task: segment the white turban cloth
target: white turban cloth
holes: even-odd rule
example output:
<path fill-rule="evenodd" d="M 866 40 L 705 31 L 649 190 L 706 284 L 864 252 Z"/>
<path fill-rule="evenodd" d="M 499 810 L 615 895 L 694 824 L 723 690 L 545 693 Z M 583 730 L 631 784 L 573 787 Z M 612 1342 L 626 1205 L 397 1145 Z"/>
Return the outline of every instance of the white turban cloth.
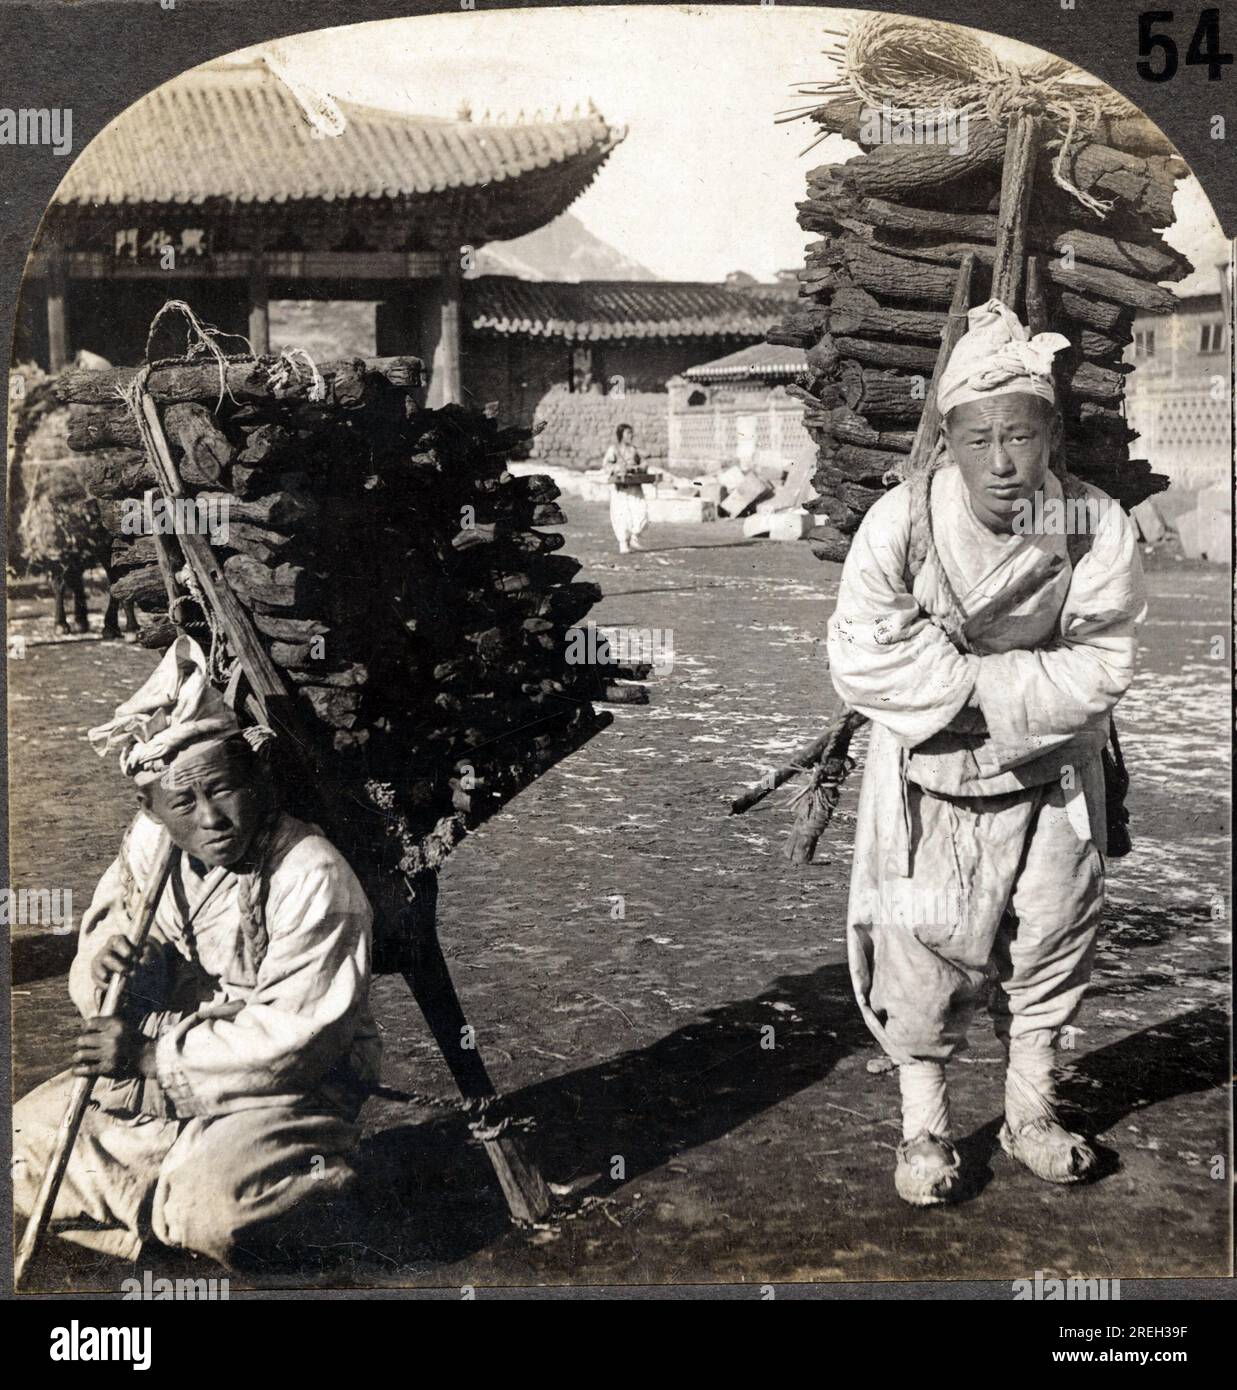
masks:
<path fill-rule="evenodd" d="M 1031 337 L 1014 312 L 999 300 L 993 299 L 968 311 L 968 331 L 958 340 L 938 384 L 937 403 L 943 419 L 955 406 L 1001 394 L 1020 393 L 1033 394 L 1054 403 L 1055 393 L 1052 371 L 1054 354 L 1070 346 L 1069 339 L 1058 333 L 1040 333 Z"/>
<path fill-rule="evenodd" d="M 236 714 L 209 681 L 204 654 L 195 640 L 182 634 L 168 650 L 153 674 L 137 693 L 117 707 L 111 721 L 88 731 L 88 739 L 101 757 L 118 750 L 121 771 L 142 786 L 165 777 L 180 756 L 192 749 L 196 756 L 206 743 L 225 741 L 241 732 Z"/>

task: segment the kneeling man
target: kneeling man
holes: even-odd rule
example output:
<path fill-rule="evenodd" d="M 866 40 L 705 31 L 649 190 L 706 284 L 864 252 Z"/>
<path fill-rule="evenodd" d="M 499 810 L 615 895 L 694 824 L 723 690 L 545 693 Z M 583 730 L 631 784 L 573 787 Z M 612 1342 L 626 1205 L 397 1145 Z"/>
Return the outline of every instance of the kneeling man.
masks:
<path fill-rule="evenodd" d="M 73 1066 L 21 1099 L 14 1108 L 14 1190 L 16 1211 L 28 1213 L 46 1167 L 75 1075 L 99 1078 L 51 1217 L 54 1234 L 99 1251 L 135 1260 L 148 1239 L 210 1256 L 232 1269 L 270 1258 L 293 1230 L 303 1236 L 331 1199 L 356 1180 L 346 1156 L 358 1140 L 356 1118 L 366 1093 L 378 1079 L 379 1039 L 368 1009 L 372 909 L 347 862 L 317 828 L 281 813 L 264 767 L 227 704 L 207 680 L 201 648 L 184 636 L 168 652 L 149 682 L 90 737 L 99 752 L 119 751 L 121 770 L 135 781 L 140 809 L 83 920 L 68 989 L 86 1022 L 76 1041 Z M 131 940 L 135 911 L 155 859 L 162 829 L 180 850 L 158 905 L 148 943 L 137 962 Z M 112 973 L 134 962 L 121 1014 L 95 1018 Z"/>
<path fill-rule="evenodd" d="M 846 560 L 827 642 L 833 682 L 841 698 L 873 721 L 858 816 L 848 921 L 851 974 L 866 1023 L 900 1071 L 903 1137 L 894 1178 L 900 1196 L 915 1205 L 939 1204 L 953 1194 L 960 1174 L 945 1083 L 945 1065 L 965 1044 L 970 1015 L 987 994 L 1008 1059 L 1002 1145 L 1047 1182 L 1076 1182 L 1095 1166 L 1089 1144 L 1059 1124 L 1053 1082 L 1054 1045 L 1079 1006 L 1089 979 L 1104 895 L 1106 804 L 1102 759 L 1111 712 L 1132 680 L 1136 624 L 1145 612 L 1141 571 L 1133 529 L 1120 507 L 1103 493 L 1049 468 L 1061 434 L 1052 378 L 1052 357 L 1068 340 L 1053 333 L 1032 339 L 1007 307 L 995 300 L 974 310 L 938 386 L 945 449 L 938 467 L 899 485 L 869 509 Z"/>

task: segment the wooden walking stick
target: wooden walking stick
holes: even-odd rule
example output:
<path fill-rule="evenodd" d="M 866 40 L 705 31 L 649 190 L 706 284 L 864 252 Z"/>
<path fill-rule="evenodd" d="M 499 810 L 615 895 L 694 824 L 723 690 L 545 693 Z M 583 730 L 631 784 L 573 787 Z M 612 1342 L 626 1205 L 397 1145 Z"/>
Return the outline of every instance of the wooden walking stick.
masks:
<path fill-rule="evenodd" d="M 90 1075 L 75 1078 L 72 1093 L 58 1132 L 52 1154 L 15 1257 L 14 1287 L 20 1285 L 46 1233 L 72 1150 L 77 1139 L 96 1079 Z M 158 904 L 179 853 L 164 830 L 160 837 L 152 870 L 137 909 L 131 940 L 135 948 L 133 963 L 138 961 L 150 931 Z M 112 1017 L 118 1012 L 132 965 L 130 969 L 112 974 L 97 1017 Z"/>
<path fill-rule="evenodd" d="M 773 770 L 759 783 L 736 794 L 731 803 L 730 815 L 743 814 L 797 774 L 809 771 L 824 758 L 838 755 L 839 740 L 845 738 L 849 743 L 849 736 L 866 722 L 865 717 L 853 710 L 847 709 L 819 736 L 796 751 L 788 764 Z"/>
<path fill-rule="evenodd" d="M 18 1287 L 39 1249 L 51 1219 L 58 1193 L 89 1102 L 95 1078 L 78 1077 L 57 1136 L 56 1143 L 15 1258 L 14 1284 Z M 164 829 L 158 841 L 151 876 L 138 906 L 133 941 L 136 948 L 133 959 L 136 965 L 150 931 L 159 901 L 177 858 L 177 849 Z M 175 575 L 175 566 L 166 536 L 156 534 L 155 540 L 160 568 L 167 592 L 170 614 L 175 614 L 182 597 Z M 98 1017 L 113 1017 L 118 1010 L 129 975 L 129 970 L 112 975 Z"/>

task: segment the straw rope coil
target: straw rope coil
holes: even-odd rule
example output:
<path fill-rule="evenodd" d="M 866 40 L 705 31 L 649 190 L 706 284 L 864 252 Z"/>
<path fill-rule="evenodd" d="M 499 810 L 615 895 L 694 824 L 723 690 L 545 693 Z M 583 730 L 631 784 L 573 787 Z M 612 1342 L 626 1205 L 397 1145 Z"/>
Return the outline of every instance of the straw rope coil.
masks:
<path fill-rule="evenodd" d="M 1077 188 L 1064 173 L 1065 160 L 1076 139 L 1092 134 L 1104 118 L 1136 118 L 1140 113 L 1126 98 L 1109 88 L 1084 82 L 1082 74 L 1060 59 L 1050 58 L 1024 68 L 1003 60 L 966 29 L 877 12 L 857 20 L 839 60 L 845 84 L 867 105 L 925 109 L 949 109 L 983 114 L 994 125 L 1006 125 L 1021 114 L 1032 114 L 1046 121 L 1053 133 L 1045 143 L 1058 148 L 1051 170 L 1056 183 L 1101 218 L 1113 206 Z"/>

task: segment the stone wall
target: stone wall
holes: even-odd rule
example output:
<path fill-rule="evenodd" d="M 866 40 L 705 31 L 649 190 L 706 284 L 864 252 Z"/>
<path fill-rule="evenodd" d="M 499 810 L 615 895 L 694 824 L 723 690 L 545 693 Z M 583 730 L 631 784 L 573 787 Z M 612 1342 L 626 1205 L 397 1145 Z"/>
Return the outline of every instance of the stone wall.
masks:
<path fill-rule="evenodd" d="M 660 468 L 668 465 L 668 396 L 663 392 L 627 392 L 623 396 L 571 393 L 559 386 L 547 392 L 537 404 L 533 418 L 546 421 L 546 429 L 534 440 L 529 457 L 546 465 L 583 469 L 599 466 L 607 448 L 614 442 L 617 424 L 628 423 L 634 428 L 636 447 L 647 462 Z"/>
<path fill-rule="evenodd" d="M 1131 444 L 1131 455 L 1148 459 L 1153 469 L 1169 476 L 1173 490 L 1195 491 L 1230 479 L 1232 464 L 1232 406 L 1229 393 L 1227 331 L 1221 295 L 1192 295 L 1180 301 L 1179 311 L 1169 315 L 1142 313 L 1134 318 L 1132 343 L 1126 353 L 1126 362 L 1136 368 L 1125 382 L 1126 416 L 1140 437 Z"/>

